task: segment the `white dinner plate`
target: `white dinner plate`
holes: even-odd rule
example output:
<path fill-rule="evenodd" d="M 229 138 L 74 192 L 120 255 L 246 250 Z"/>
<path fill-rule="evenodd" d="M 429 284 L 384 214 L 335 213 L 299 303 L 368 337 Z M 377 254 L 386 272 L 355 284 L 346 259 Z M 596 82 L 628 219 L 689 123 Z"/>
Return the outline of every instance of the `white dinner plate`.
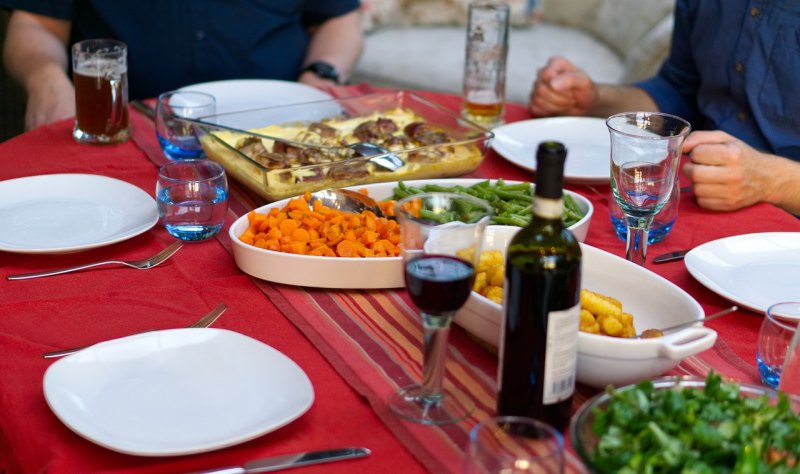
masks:
<path fill-rule="evenodd" d="M 567 159 L 565 165 L 565 180 L 574 183 L 597 184 L 608 183 L 610 179 L 610 138 L 604 119 L 585 117 L 555 117 L 526 120 L 507 124 L 493 129 L 495 136 L 491 146 L 499 154 L 512 163 L 531 171 L 535 171 L 535 155 L 539 142 L 553 140 L 563 143 L 567 149 Z"/>
<path fill-rule="evenodd" d="M 181 88 L 181 90 L 189 90 L 205 92 L 215 96 L 216 100 L 216 114 L 221 114 L 282 105 L 332 99 L 330 95 L 316 88 L 298 82 L 275 80 L 247 79 L 208 82 L 196 84 Z"/>
<path fill-rule="evenodd" d="M 156 203 L 153 198 L 141 189 L 129 183 L 105 176 L 82 174 L 51 174 L 12 179 L 0 182 L 0 250 L 17 253 L 62 253 L 78 251 L 111 244 L 131 238 L 152 228 L 159 219 Z"/>
<path fill-rule="evenodd" d="M 404 287 L 404 281 L 401 257 L 353 258 L 299 255 L 263 249 L 241 242 L 239 238 L 249 226 L 247 213 L 235 221 L 229 229 L 229 235 L 233 243 L 233 253 L 237 266 L 247 274 L 272 282 L 309 287 L 349 289 L 375 289 Z M 580 241 L 586 238 L 593 211 L 593 207 L 590 201 L 580 194 L 564 190 L 571 195 L 584 213 L 584 218 L 569 227 Z M 355 190 L 366 190 L 371 198 L 379 201 L 391 198 L 398 182 L 384 182 L 349 187 Z M 479 179 L 445 178 L 443 179 L 411 180 L 403 181 L 410 186 L 422 186 L 428 184 L 436 184 L 444 186 L 469 186 L 486 180 Z M 283 209 L 290 199 L 285 199 L 255 209 L 256 212 L 267 214 L 272 208 Z M 519 181 L 506 181 L 511 185 Z"/>
<path fill-rule="evenodd" d="M 250 440 L 286 425 L 306 412 L 313 403 L 314 393 L 310 380 L 299 366 L 277 350 L 252 338 L 228 330 L 184 328 L 149 332 L 97 344 L 59 360 L 49 367 L 44 375 L 43 388 L 47 403 L 59 419 L 74 432 L 99 445 L 123 453 L 144 456 L 166 456 L 191 454 L 223 448 Z"/>
<path fill-rule="evenodd" d="M 764 313 L 769 306 L 775 303 L 789 301 L 797 301 L 800 296 L 800 233 L 758 233 L 733 236 L 709 242 L 693 249 L 684 257 L 684 262 L 691 275 L 706 287 L 723 297 L 754 311 Z"/>

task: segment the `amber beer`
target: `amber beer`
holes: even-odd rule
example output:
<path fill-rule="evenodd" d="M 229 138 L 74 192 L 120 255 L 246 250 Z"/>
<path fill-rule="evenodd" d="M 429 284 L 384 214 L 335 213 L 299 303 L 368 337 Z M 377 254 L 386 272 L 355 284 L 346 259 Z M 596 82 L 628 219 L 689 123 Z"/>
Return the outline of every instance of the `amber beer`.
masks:
<path fill-rule="evenodd" d="M 128 91 L 125 43 L 113 40 L 86 40 L 73 45 L 73 80 L 75 88 L 76 108 L 76 117 L 73 135 L 78 143 L 107 144 L 125 142 L 130 136 L 130 126 L 128 112 Z"/>

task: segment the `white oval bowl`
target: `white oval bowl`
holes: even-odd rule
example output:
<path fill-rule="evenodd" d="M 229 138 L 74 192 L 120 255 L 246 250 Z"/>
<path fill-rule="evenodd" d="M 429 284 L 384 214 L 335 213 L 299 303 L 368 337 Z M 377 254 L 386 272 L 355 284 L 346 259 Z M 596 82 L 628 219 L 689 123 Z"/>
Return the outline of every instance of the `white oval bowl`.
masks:
<path fill-rule="evenodd" d="M 324 288 L 353 289 L 366 289 L 399 288 L 405 286 L 401 257 L 371 258 L 319 257 L 292 254 L 262 249 L 241 242 L 238 237 L 249 227 L 247 215 L 242 215 L 229 228 L 229 235 L 232 241 L 234 258 L 238 267 L 247 274 L 272 282 L 301 286 Z M 593 212 L 593 207 L 590 201 L 582 195 L 569 191 L 564 191 L 572 196 L 585 215 L 581 220 L 569 227 L 580 241 L 585 240 Z M 367 190 L 370 196 L 377 200 L 390 199 L 398 182 L 386 182 L 353 187 L 349 189 Z M 444 186 L 468 186 L 484 181 L 483 179 L 432 179 L 404 181 L 410 186 L 419 186 L 430 184 L 436 184 Z M 285 199 L 254 209 L 260 213 L 268 213 L 272 207 L 283 208 L 290 199 Z M 509 180 L 509 184 L 518 183 Z"/>
<path fill-rule="evenodd" d="M 699 324 L 658 338 L 648 339 L 624 339 L 579 332 L 577 378 L 578 382 L 602 389 L 609 384 L 621 386 L 658 376 L 677 366 L 684 358 L 712 347 L 716 340 L 716 331 Z M 634 315 L 634 323 L 638 333 L 647 328 L 661 328 L 703 318 L 705 314 L 698 302 L 683 290 L 655 273 L 608 252 L 581 243 L 582 257 L 582 287 L 614 297 L 622 302 L 624 310 Z M 485 343 L 498 347 L 504 307 L 473 291 L 467 302 L 455 316 L 456 323 Z M 482 250 L 505 250 L 509 242 L 518 229 L 506 226 L 488 226 Z"/>

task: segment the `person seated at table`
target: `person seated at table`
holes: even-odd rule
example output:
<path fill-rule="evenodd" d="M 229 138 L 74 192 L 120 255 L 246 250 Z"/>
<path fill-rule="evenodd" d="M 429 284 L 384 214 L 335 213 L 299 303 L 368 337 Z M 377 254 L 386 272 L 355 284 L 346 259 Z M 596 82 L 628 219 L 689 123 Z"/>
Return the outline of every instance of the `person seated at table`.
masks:
<path fill-rule="evenodd" d="M 8 74 L 22 85 L 28 96 L 25 123 L 27 130 L 75 115 L 74 90 L 68 74 L 71 64 L 68 46 L 79 40 L 90 38 L 115 38 L 128 45 L 129 94 L 132 99 L 154 97 L 163 92 L 194 83 L 225 79 L 258 78 L 293 80 L 316 86 L 333 85 L 347 81 L 361 52 L 363 41 L 357 0 L 308 0 L 253 2 L 214 0 L 199 2 L 182 2 L 158 0 L 123 1 L 113 0 L 85 2 L 74 0 L 0 0 L 0 6 L 14 9 L 9 20 L 3 55 Z"/>
<path fill-rule="evenodd" d="M 530 112 L 538 116 L 563 115 L 592 115 L 602 117 L 633 110 L 666 112 L 690 120 L 694 131 L 686 139 L 683 150 L 690 158 L 682 170 L 692 182 L 698 205 L 712 210 L 731 211 L 760 202 L 769 202 L 795 214 L 800 214 L 800 96 L 797 91 L 800 79 L 800 3 L 779 1 L 677 0 L 671 51 L 655 77 L 630 85 L 598 85 L 582 70 L 562 57 L 553 57 L 537 73 L 529 101 Z"/>

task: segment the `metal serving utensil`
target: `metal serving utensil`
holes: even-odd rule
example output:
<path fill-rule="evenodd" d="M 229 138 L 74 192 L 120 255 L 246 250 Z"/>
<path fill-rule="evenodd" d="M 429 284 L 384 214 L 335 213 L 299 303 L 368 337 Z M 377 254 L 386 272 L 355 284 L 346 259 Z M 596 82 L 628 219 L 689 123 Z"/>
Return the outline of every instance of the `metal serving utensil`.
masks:
<path fill-rule="evenodd" d="M 349 145 L 346 147 L 353 149 L 357 157 L 371 157 L 369 161 L 380 167 L 390 171 L 395 171 L 406 164 L 401 158 L 382 147 L 369 142 L 358 142 Z"/>
<path fill-rule="evenodd" d="M 693 326 L 698 323 L 704 323 L 718 318 L 724 316 L 737 310 L 739 306 L 733 306 L 731 307 L 698 320 L 694 320 L 661 329 L 647 329 L 641 333 L 633 337 L 636 339 L 643 339 L 660 337 L 664 335 L 665 333 L 674 331 Z"/>
<path fill-rule="evenodd" d="M 319 200 L 325 206 L 332 209 L 359 214 L 363 211 L 368 210 L 380 217 L 385 217 L 393 220 L 394 216 L 385 216 L 377 202 L 367 195 L 352 190 L 338 189 L 327 189 L 318 191 L 311 193 L 310 205 Z"/>

